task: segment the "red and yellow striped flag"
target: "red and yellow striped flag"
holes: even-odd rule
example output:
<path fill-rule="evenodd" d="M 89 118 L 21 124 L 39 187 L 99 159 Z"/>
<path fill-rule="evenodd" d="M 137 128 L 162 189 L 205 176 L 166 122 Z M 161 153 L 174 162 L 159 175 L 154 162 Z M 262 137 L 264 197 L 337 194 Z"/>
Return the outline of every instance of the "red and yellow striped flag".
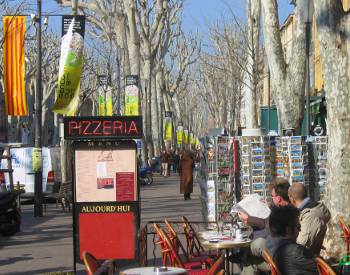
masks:
<path fill-rule="evenodd" d="M 26 24 L 26 16 L 3 16 L 4 36 L 3 52 L 4 74 L 4 82 L 6 114 L 16 116 L 23 116 L 27 115 L 26 97 L 25 90 L 25 73 L 24 50 L 24 40 Z"/>

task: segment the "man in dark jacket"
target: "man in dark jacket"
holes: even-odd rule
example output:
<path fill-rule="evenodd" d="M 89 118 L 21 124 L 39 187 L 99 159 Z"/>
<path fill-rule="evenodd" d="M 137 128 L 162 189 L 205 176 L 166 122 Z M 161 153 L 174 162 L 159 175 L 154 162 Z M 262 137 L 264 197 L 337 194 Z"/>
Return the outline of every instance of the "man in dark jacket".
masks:
<path fill-rule="evenodd" d="M 299 217 L 299 210 L 290 204 L 286 206 L 278 207 L 272 207 L 269 219 L 269 226 L 271 234 L 266 240 L 266 244 L 267 250 L 275 262 L 282 275 L 317 275 L 318 272 L 315 260 L 312 252 L 303 246 L 296 243 L 300 228 Z"/>
<path fill-rule="evenodd" d="M 301 229 L 298 236 L 296 242 L 310 249 L 314 254 L 319 255 L 322 245 L 327 229 L 327 224 L 331 217 L 330 212 L 326 206 L 321 202 L 316 202 L 307 197 L 307 193 L 304 185 L 300 183 L 293 183 L 289 189 L 288 193 L 290 201 L 295 207 L 299 209 L 300 213 L 300 219 Z"/>
<path fill-rule="evenodd" d="M 247 215 L 246 213 L 239 213 L 240 218 L 244 224 L 251 226 L 255 229 L 254 232 L 254 241 L 250 245 L 249 249 L 243 250 L 242 255 L 239 260 L 243 265 L 241 275 L 253 275 L 258 274 L 262 271 L 265 272 L 269 271 L 269 266 L 267 265 L 262 257 L 263 250 L 266 248 L 266 239 L 270 234 L 268 226 L 268 219 L 265 220 Z M 287 179 L 283 178 L 277 178 L 270 184 L 272 201 L 273 205 L 277 207 L 281 207 L 290 204 L 288 192 L 290 185 Z"/>

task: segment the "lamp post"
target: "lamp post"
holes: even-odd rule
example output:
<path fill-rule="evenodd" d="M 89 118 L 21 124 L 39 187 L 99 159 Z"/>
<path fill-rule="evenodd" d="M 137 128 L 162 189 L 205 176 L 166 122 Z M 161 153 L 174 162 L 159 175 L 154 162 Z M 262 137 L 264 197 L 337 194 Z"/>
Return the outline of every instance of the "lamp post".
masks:
<path fill-rule="evenodd" d="M 42 196 L 42 138 L 42 94 L 41 77 L 42 79 L 41 70 L 41 31 L 41 9 L 42 5 L 41 0 L 37 0 L 37 5 L 38 13 L 35 19 L 35 21 L 37 32 L 37 69 L 36 82 L 35 105 L 35 147 L 33 151 L 33 170 L 35 171 L 34 196 L 34 217 L 43 217 Z"/>

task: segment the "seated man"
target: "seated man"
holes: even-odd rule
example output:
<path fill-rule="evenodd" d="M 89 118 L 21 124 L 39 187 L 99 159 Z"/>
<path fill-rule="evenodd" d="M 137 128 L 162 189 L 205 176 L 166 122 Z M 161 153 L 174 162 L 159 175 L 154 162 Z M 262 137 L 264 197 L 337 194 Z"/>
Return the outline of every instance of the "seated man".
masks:
<path fill-rule="evenodd" d="M 273 205 L 278 206 L 282 206 L 287 205 L 290 203 L 289 199 L 288 192 L 290 185 L 287 179 L 283 178 L 276 178 L 271 184 L 271 193 L 272 201 Z M 248 214 L 241 212 L 238 213 L 238 214 L 243 223 L 247 225 L 252 226 L 255 230 L 264 229 L 266 224 L 266 220 L 250 216 Z"/>
<path fill-rule="evenodd" d="M 266 244 L 267 250 L 275 262 L 282 275 L 317 275 L 318 273 L 317 267 L 312 252 L 303 246 L 296 243 L 296 240 L 300 229 L 299 216 L 299 210 L 291 205 L 286 205 L 288 206 L 273 207 L 269 218 L 269 226 L 271 234 L 266 240 Z"/>
<path fill-rule="evenodd" d="M 321 202 L 315 202 L 310 199 L 307 195 L 305 186 L 300 183 L 294 183 L 289 189 L 289 198 L 291 202 L 295 207 L 299 209 L 300 213 L 300 219 L 301 229 L 298 236 L 296 242 L 310 249 L 314 254 L 318 255 L 320 252 L 322 246 L 323 240 L 327 230 L 327 224 L 331 216 L 329 211 L 327 207 Z"/>
<path fill-rule="evenodd" d="M 265 248 L 265 238 L 270 235 L 268 227 L 268 220 L 264 220 L 254 217 L 249 216 L 245 213 L 238 213 L 241 220 L 247 225 L 251 226 L 255 229 L 254 232 L 254 240 L 251 244 L 249 249 L 243 251 L 243 255 L 237 259 L 240 262 L 243 262 L 243 269 L 241 274 L 246 275 L 256 274 L 260 271 L 268 271 L 269 269 L 268 265 L 264 261 L 262 257 L 262 253 Z M 289 203 L 288 191 L 290 186 L 288 180 L 284 178 L 276 178 L 271 184 L 271 193 L 273 205 L 278 207 L 288 205 Z M 236 259 L 232 259 L 234 262 Z"/>

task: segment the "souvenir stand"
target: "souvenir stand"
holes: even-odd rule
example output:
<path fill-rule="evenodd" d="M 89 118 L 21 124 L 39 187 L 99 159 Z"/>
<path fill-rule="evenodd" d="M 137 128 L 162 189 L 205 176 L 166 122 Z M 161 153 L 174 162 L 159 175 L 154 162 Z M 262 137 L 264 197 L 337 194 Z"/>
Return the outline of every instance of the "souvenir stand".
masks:
<path fill-rule="evenodd" d="M 139 185 L 137 179 L 137 151 L 136 144 L 132 139 L 142 139 L 142 118 L 138 116 L 108 116 L 104 117 L 64 117 L 64 132 L 66 140 L 71 140 L 74 153 L 73 172 L 74 170 L 73 183 L 74 200 L 73 205 L 73 234 L 74 256 L 74 267 L 76 271 L 76 263 L 81 262 L 83 250 L 93 254 L 98 260 L 111 259 L 116 260 L 118 266 L 136 263 L 138 259 L 138 243 L 137 239 L 140 223 L 140 206 Z"/>
<path fill-rule="evenodd" d="M 233 141 L 233 137 L 220 136 L 216 138 L 216 159 L 217 173 L 215 189 L 216 193 L 216 216 L 217 220 L 224 219 L 229 215 L 232 205 L 236 203 L 234 180 L 233 150 L 234 148 Z"/>
<path fill-rule="evenodd" d="M 311 147 L 313 158 L 313 167 L 315 183 L 314 196 L 314 200 L 322 200 L 324 197 L 325 187 L 327 180 L 327 174 L 326 170 L 327 164 L 327 152 L 328 136 L 314 136 L 311 143 Z"/>
<path fill-rule="evenodd" d="M 215 183 L 217 176 L 216 155 L 216 151 L 214 146 L 213 151 L 210 155 L 207 155 L 207 197 L 206 195 L 207 201 L 206 200 L 207 206 L 207 221 L 210 222 L 216 222 L 216 194 Z"/>
<path fill-rule="evenodd" d="M 241 197 L 243 198 L 247 195 L 256 193 L 266 199 L 270 197 L 268 186 L 274 176 L 274 156 L 275 158 L 274 147 L 275 137 L 265 136 L 243 136 L 239 138 L 240 144 L 240 152 L 241 174 Z"/>
<path fill-rule="evenodd" d="M 236 202 L 235 189 L 233 156 L 234 152 L 233 137 L 225 136 L 215 137 L 214 155 L 208 158 L 208 169 L 207 192 L 208 221 L 213 222 L 224 220 L 228 217 L 233 204 Z"/>
<path fill-rule="evenodd" d="M 306 137 L 300 136 L 285 136 L 281 137 L 276 137 L 276 177 L 285 177 L 289 179 L 290 184 L 297 182 L 301 182 L 309 189 L 310 180 L 311 180 L 310 176 L 309 155 Z"/>

